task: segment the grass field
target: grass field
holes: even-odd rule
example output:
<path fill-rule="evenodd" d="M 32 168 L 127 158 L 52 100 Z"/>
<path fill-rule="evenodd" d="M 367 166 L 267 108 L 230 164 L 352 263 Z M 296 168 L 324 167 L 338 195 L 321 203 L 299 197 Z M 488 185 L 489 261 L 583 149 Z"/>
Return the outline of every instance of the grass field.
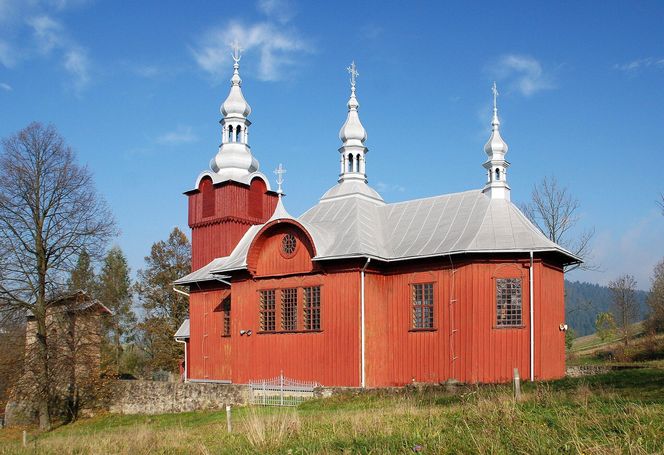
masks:
<path fill-rule="evenodd" d="M 27 450 L 21 447 L 21 429 L 0 430 L 0 453 L 97 454 L 197 453 L 202 454 L 235 453 L 287 453 L 298 454 L 321 453 L 488 453 L 664 453 L 664 368 L 646 368 L 524 386 L 524 396 L 522 402 L 514 403 L 510 386 L 464 387 L 455 395 L 440 388 L 425 390 L 406 389 L 398 392 L 376 391 L 355 396 L 345 395 L 305 403 L 296 409 L 238 408 L 233 411 L 233 434 L 226 433 L 225 412 L 204 412 L 143 416 L 108 415 L 82 420 L 41 435 L 31 433 Z"/>

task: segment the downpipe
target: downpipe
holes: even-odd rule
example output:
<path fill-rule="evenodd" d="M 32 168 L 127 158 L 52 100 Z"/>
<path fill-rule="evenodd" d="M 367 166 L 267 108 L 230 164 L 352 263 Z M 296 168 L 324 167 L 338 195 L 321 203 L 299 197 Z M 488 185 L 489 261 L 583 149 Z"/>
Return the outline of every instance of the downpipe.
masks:
<path fill-rule="evenodd" d="M 369 256 L 366 262 L 361 271 L 361 339 L 361 388 L 366 388 L 365 355 L 365 271 L 370 262 L 371 258 Z"/>
<path fill-rule="evenodd" d="M 533 251 L 530 251 L 529 285 L 529 297 L 530 325 L 529 323 L 530 329 L 530 381 L 533 382 L 535 377 L 534 372 L 534 351 L 535 347 L 534 338 L 534 282 L 533 284 L 534 276 L 534 255 Z"/>

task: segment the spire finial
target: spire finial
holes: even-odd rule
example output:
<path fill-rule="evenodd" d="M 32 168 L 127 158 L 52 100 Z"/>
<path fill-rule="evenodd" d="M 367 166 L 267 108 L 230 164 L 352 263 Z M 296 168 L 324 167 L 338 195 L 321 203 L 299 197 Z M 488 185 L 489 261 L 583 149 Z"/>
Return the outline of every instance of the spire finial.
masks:
<path fill-rule="evenodd" d="M 353 92 L 355 91 L 356 81 L 357 76 L 359 76 L 359 72 L 357 70 L 354 60 L 353 60 L 350 66 L 346 68 L 350 75 L 351 88 Z"/>
<path fill-rule="evenodd" d="M 274 172 L 277 176 L 276 182 L 278 186 L 277 191 L 280 197 L 283 194 L 282 187 L 284 180 L 283 175 L 288 172 L 287 171 L 283 166 L 280 162 L 277 168 Z"/>
<path fill-rule="evenodd" d="M 492 86 L 493 100 L 493 105 L 494 111 L 497 111 L 497 98 L 499 94 L 499 91 L 498 93 L 496 82 L 494 81 Z"/>
<path fill-rule="evenodd" d="M 234 62 L 237 65 L 241 59 L 241 53 L 243 49 L 240 47 L 239 40 L 235 39 L 232 45 L 233 52 L 232 55 Z"/>
<path fill-rule="evenodd" d="M 493 103 L 493 108 L 492 129 L 496 130 L 500 124 L 500 120 L 499 122 L 497 111 L 498 113 L 497 104 L 497 98 L 499 95 L 499 91 L 498 93 L 496 82 L 494 81 L 492 85 Z"/>

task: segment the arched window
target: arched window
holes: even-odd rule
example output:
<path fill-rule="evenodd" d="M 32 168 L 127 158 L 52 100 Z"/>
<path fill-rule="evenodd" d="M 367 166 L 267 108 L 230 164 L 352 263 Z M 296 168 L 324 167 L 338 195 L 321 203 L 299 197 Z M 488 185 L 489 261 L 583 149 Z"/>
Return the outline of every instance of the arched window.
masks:
<path fill-rule="evenodd" d="M 500 181 L 500 171 L 497 167 L 495 170 L 495 174 L 497 182 L 499 179 Z"/>
<path fill-rule="evenodd" d="M 357 154 L 356 159 L 356 172 L 360 172 L 360 154 Z"/>
<path fill-rule="evenodd" d="M 236 142 L 242 142 L 242 130 L 241 126 L 237 126 L 236 133 Z"/>
<path fill-rule="evenodd" d="M 215 212 L 215 199 L 214 188 L 212 180 L 208 177 L 202 179 L 199 186 L 199 190 L 202 194 L 202 217 L 209 217 L 214 216 Z"/>
<path fill-rule="evenodd" d="M 354 155 L 350 154 L 348 156 L 348 167 L 347 171 L 349 172 L 353 172 L 354 169 L 353 156 Z"/>
<path fill-rule="evenodd" d="M 232 125 L 228 127 L 228 142 L 233 142 L 233 127 Z"/>
<path fill-rule="evenodd" d="M 249 216 L 256 218 L 262 219 L 264 216 L 263 201 L 263 197 L 267 189 L 264 181 L 260 178 L 254 178 L 250 183 L 248 211 Z"/>

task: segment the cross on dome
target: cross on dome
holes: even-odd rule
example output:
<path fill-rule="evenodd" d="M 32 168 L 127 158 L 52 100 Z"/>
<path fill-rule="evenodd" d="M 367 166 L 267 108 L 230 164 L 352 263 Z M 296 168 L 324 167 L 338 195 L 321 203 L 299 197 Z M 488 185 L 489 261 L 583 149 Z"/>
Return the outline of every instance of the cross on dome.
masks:
<path fill-rule="evenodd" d="M 233 51 L 232 56 L 233 59 L 235 64 L 239 63 L 241 59 L 241 53 L 243 50 L 240 46 L 239 41 L 236 39 L 233 43 L 232 47 Z"/>
<path fill-rule="evenodd" d="M 493 100 L 493 106 L 494 110 L 497 110 L 497 98 L 499 94 L 499 91 L 498 93 L 496 82 L 494 81 L 492 86 Z"/>
<path fill-rule="evenodd" d="M 277 191 L 278 194 L 281 195 L 283 194 L 282 187 L 284 180 L 283 175 L 288 171 L 282 166 L 281 162 L 277 168 L 274 172 L 277 176 L 277 178 L 276 182 L 278 186 Z"/>
<path fill-rule="evenodd" d="M 351 65 L 345 69 L 350 73 L 351 79 L 350 77 L 351 87 L 354 91 L 356 83 L 356 79 L 359 75 L 359 73 L 356 68 L 355 62 L 353 60 L 351 64 Z"/>

